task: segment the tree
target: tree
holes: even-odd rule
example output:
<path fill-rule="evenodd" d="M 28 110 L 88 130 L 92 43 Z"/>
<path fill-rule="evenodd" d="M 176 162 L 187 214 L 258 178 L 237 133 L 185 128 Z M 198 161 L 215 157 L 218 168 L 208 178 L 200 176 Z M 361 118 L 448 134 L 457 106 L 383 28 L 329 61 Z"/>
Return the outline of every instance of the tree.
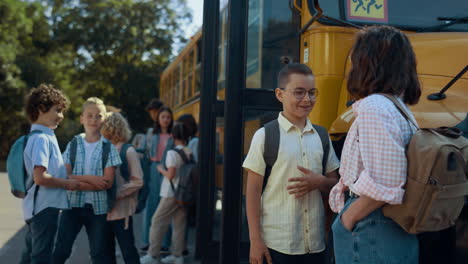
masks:
<path fill-rule="evenodd" d="M 0 126 L 2 133 L 2 140 L 0 146 L 0 160 L 4 159 L 14 139 L 28 130 L 28 123 L 22 112 L 23 98 L 30 88 L 44 82 L 53 84 L 64 91 L 71 101 L 71 108 L 56 132 L 61 148 L 80 128 L 78 121 L 82 102 L 89 96 L 100 96 L 106 103 L 122 109 L 126 113 L 133 128 L 140 131 L 149 125 L 150 121 L 143 112 L 143 108 L 152 97 L 158 96 L 159 77 L 172 55 L 173 42 L 184 42 L 182 26 L 192 20 L 184 0 L 25 0 L 2 0 L 0 4 Z"/>
<path fill-rule="evenodd" d="M 60 5 L 56 3 L 52 12 L 52 18 L 54 22 L 54 34 L 58 43 L 62 45 L 71 45 L 79 55 L 79 77 L 80 86 L 86 90 L 85 96 L 102 96 L 106 103 L 116 106 L 124 110 L 133 128 L 140 131 L 149 124 L 149 119 L 142 115 L 144 105 L 148 102 L 150 98 L 158 96 L 159 77 L 172 55 L 172 47 L 175 40 L 185 41 L 181 25 L 190 21 L 191 17 L 187 10 L 185 0 L 149 0 L 145 1 L 127 0 L 89 0 L 73 1 L 60 1 Z"/>
<path fill-rule="evenodd" d="M 17 55 L 23 51 L 21 41 L 28 38 L 32 30 L 32 20 L 26 16 L 26 4 L 12 0 L 5 0 L 0 3 L 0 99 L 0 127 L 2 139 L 0 145 L 0 157 L 6 157 L 9 146 L 18 133 L 18 131 L 24 131 L 27 121 L 21 113 L 22 109 L 22 98 L 27 91 L 25 82 L 21 78 L 21 71 L 15 62 Z"/>

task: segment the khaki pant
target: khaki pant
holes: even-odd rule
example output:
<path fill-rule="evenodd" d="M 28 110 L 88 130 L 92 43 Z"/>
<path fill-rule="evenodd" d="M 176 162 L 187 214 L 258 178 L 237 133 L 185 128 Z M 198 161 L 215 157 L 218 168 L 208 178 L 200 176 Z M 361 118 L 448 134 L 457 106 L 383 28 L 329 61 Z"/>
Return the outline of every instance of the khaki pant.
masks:
<path fill-rule="evenodd" d="M 169 225 L 172 220 L 172 255 L 177 256 L 182 256 L 185 244 L 185 233 L 187 217 L 184 209 L 178 206 L 174 198 L 170 197 L 171 198 L 161 198 L 157 209 L 152 218 L 150 233 L 150 243 L 148 251 L 149 255 L 159 259 L 160 255 L 162 240 L 168 229 Z"/>

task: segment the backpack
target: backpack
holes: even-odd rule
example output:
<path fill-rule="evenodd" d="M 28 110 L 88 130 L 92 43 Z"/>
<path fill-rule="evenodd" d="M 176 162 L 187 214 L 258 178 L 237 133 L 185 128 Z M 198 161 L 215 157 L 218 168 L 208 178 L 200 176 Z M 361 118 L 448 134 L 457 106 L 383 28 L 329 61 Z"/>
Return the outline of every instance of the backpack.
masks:
<path fill-rule="evenodd" d="M 27 134 L 22 136 L 15 141 L 11 148 L 7 158 L 7 172 L 9 180 L 11 191 L 15 197 L 24 199 L 26 197 L 27 193 L 34 183 L 33 177 L 29 177 L 26 170 L 24 163 L 24 151 L 28 141 L 29 137 L 34 134 L 41 133 L 43 131 L 35 130 Z M 36 194 L 38 189 L 36 188 Z"/>
<path fill-rule="evenodd" d="M 277 119 L 276 119 L 269 122 L 264 125 L 265 133 L 264 151 L 263 155 L 266 165 L 265 173 L 263 183 L 263 187 L 262 192 L 263 192 L 267 184 L 273 166 L 277 159 L 279 150 L 280 140 L 280 132 L 279 123 Z M 324 127 L 317 125 L 312 124 L 319 135 L 322 145 L 324 155 L 322 161 L 323 175 L 325 175 L 328 158 L 330 149 L 328 133 Z"/>
<path fill-rule="evenodd" d="M 184 163 L 181 167 L 176 170 L 176 176 L 179 180 L 177 188 L 176 189 L 172 181 L 170 181 L 171 187 L 174 192 L 174 196 L 176 201 L 178 205 L 185 208 L 190 207 L 194 205 L 197 198 L 197 189 L 199 178 L 199 172 L 196 164 L 191 157 L 190 160 L 182 149 L 172 148 L 182 159 Z"/>
<path fill-rule="evenodd" d="M 464 206 L 464 196 L 468 194 L 468 140 L 462 136 L 460 129 L 444 127 L 436 128 L 418 128 L 398 101 L 393 97 L 385 95 L 388 99 L 392 101 L 403 116 L 418 129 L 411 138 L 406 150 L 406 154 L 408 161 L 408 172 L 403 203 L 399 205 L 386 204 L 383 208 L 384 215 L 392 219 L 408 232 L 414 234 L 422 232 L 440 231 L 454 225 Z"/>
<path fill-rule="evenodd" d="M 112 187 L 106 190 L 107 192 L 107 201 L 108 211 L 109 213 L 112 209 L 115 203 L 117 191 L 117 189 L 115 181 L 114 180 Z M 102 160 L 101 167 L 102 165 L 103 174 L 109 155 L 111 146 L 111 142 L 103 141 Z M 77 146 L 77 136 L 75 136 L 72 140 L 70 144 L 70 160 L 72 169 L 72 171 L 76 160 Z"/>
<path fill-rule="evenodd" d="M 138 200 L 136 209 L 135 214 L 139 213 L 144 209 L 146 205 L 146 201 L 149 193 L 150 179 L 151 179 L 149 174 L 143 174 L 143 187 L 139 190 L 138 195 Z M 122 163 L 120 166 L 120 171 L 122 176 L 126 182 L 129 182 L 130 178 L 128 167 L 127 155 L 126 155 L 128 148 L 132 146 L 132 144 L 124 143 L 120 151 L 120 157 L 122 161 Z"/>

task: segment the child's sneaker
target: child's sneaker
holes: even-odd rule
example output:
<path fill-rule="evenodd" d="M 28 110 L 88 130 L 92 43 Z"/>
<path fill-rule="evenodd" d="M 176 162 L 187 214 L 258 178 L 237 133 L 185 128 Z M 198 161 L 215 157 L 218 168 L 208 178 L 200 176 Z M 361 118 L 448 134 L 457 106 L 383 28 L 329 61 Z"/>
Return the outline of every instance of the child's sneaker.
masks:
<path fill-rule="evenodd" d="M 161 260 L 162 263 L 173 264 L 182 264 L 184 263 L 184 259 L 183 256 L 179 256 L 179 257 L 173 255 L 169 255 Z"/>
<path fill-rule="evenodd" d="M 160 264 L 161 262 L 159 258 L 155 258 L 152 256 L 148 254 L 144 255 L 144 256 L 140 258 L 140 263 L 143 264 Z"/>
<path fill-rule="evenodd" d="M 166 247 L 161 247 L 160 253 L 161 255 L 166 256 L 170 254 L 170 250 Z"/>

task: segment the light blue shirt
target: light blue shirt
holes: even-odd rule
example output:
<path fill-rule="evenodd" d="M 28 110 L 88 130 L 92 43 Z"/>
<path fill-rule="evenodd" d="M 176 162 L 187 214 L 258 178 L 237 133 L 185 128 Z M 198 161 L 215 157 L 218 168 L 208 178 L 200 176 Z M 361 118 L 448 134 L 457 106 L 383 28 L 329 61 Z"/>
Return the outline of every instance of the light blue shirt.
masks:
<path fill-rule="evenodd" d="M 35 166 L 42 166 L 46 168 L 47 173 L 56 178 L 67 179 L 67 172 L 56 137 L 53 130 L 44 126 L 36 124 L 31 125 L 31 131 L 36 130 L 42 131 L 42 133 L 37 133 L 30 136 L 27 143 L 24 153 L 24 162 L 28 177 L 32 177 L 33 171 Z M 33 208 L 34 210 L 34 215 L 49 207 L 61 209 L 69 209 L 69 204 L 66 190 L 59 188 L 50 188 L 42 186 L 38 189 L 38 191 L 34 208 L 33 207 L 34 193 L 37 187 L 34 183 L 23 201 L 23 207 L 24 219 L 29 221 L 33 216 Z"/>

